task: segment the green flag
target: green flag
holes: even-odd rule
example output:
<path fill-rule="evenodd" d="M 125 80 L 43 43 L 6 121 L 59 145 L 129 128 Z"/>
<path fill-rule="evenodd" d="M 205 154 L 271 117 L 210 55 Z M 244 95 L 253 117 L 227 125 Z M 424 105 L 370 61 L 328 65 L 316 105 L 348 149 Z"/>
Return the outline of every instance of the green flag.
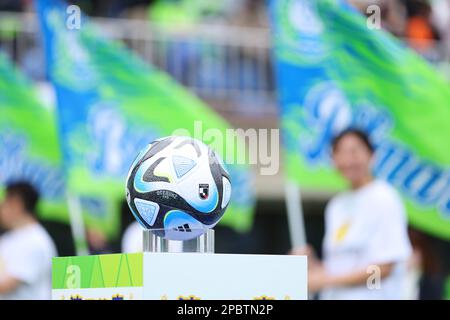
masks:
<path fill-rule="evenodd" d="M 450 239 L 450 153 L 448 140 L 450 136 L 450 84 L 424 60 L 385 31 L 369 28 L 365 17 L 342 1 L 334 0 L 278 0 L 271 3 L 277 74 L 279 82 L 283 141 L 288 176 L 299 183 L 303 188 L 327 190 L 337 190 L 344 187 L 343 181 L 336 174 L 331 166 L 329 144 L 334 135 L 350 125 L 361 128 L 369 133 L 377 149 L 373 168 L 376 176 L 386 179 L 398 189 L 404 197 L 411 225 L 444 238 Z"/>
<path fill-rule="evenodd" d="M 40 102 L 33 87 L 14 67 L 5 55 L 0 54 L 0 185 L 4 186 L 5 184 L 16 181 L 26 181 L 34 185 L 42 196 L 39 209 L 40 217 L 67 222 L 68 218 L 65 197 L 65 186 L 61 166 L 61 160 L 55 121 L 52 111 Z"/>
<path fill-rule="evenodd" d="M 77 19 L 76 13 L 69 17 L 66 12 L 64 2 L 57 0 L 37 2 L 38 13 L 44 35 L 48 74 L 57 92 L 58 116 L 65 167 L 70 191 L 83 196 L 95 196 L 114 202 L 125 197 L 124 191 L 126 174 L 138 151 L 155 139 L 183 131 L 210 144 L 218 145 L 210 133 L 219 132 L 223 138 L 231 126 L 209 107 L 165 74 L 151 67 L 119 44 L 108 41 L 99 36 L 99 32 L 82 15 L 80 26 L 66 24 Z M 230 173 L 232 184 L 231 202 L 221 222 L 238 230 L 245 231 L 250 228 L 253 218 L 253 194 L 250 182 L 250 172 L 246 166 L 229 163 L 227 167 Z M 223 156 L 245 151 L 238 142 L 225 144 L 223 150 L 215 150 Z M 103 223 L 111 224 L 111 211 L 98 210 L 98 217 L 104 217 Z M 194 132 L 199 125 L 202 129 L 201 138 Z"/>

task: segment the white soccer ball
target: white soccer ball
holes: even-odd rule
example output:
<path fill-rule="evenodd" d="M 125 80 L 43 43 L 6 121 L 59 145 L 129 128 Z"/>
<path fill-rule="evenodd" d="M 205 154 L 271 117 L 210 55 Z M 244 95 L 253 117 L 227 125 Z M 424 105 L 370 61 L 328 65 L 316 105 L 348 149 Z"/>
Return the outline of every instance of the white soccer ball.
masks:
<path fill-rule="evenodd" d="M 128 204 L 134 216 L 143 227 L 151 230 L 160 236 L 172 240 L 188 240 L 199 236 L 217 224 L 224 213 L 229 203 L 231 194 L 231 184 L 229 175 L 221 159 L 216 152 L 200 141 L 189 137 L 170 136 L 153 142 L 140 152 L 130 168 L 126 182 L 126 196 Z"/>

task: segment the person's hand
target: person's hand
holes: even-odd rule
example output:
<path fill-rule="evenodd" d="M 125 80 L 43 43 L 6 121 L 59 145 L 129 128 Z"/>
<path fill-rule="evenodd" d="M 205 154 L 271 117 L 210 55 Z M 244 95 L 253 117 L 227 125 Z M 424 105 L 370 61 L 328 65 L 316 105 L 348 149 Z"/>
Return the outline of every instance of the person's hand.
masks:
<path fill-rule="evenodd" d="M 309 293 L 316 293 L 321 290 L 325 288 L 328 284 L 328 276 L 323 266 L 319 266 L 315 267 L 308 270 L 308 289 Z"/>
<path fill-rule="evenodd" d="M 290 255 L 302 255 L 311 256 L 316 254 L 314 254 L 314 250 L 310 245 L 306 245 L 301 247 L 296 247 L 292 248 L 289 252 Z"/>
<path fill-rule="evenodd" d="M 86 232 L 86 237 L 89 244 L 91 248 L 95 251 L 101 251 L 107 248 L 108 243 L 107 240 L 106 236 L 100 231 L 95 229 L 89 228 Z"/>
<path fill-rule="evenodd" d="M 307 256 L 308 260 L 308 268 L 315 267 L 321 264 L 319 259 L 318 259 L 314 250 L 312 246 L 308 245 L 305 246 L 292 248 L 289 252 L 290 255 L 303 255 Z"/>

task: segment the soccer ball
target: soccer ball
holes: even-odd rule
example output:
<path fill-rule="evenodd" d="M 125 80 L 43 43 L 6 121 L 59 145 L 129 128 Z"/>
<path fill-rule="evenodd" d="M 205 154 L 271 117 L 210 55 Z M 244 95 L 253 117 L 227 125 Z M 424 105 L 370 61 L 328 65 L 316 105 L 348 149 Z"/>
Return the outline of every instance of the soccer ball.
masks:
<path fill-rule="evenodd" d="M 188 240 L 199 236 L 217 224 L 224 213 L 229 203 L 231 194 L 231 184 L 229 175 L 220 157 L 210 148 L 202 142 L 189 137 L 172 136 L 156 140 L 141 151 L 133 163 L 129 171 L 126 182 L 126 196 L 128 204 L 137 221 L 145 228 L 150 230 L 160 236 L 170 240 Z"/>

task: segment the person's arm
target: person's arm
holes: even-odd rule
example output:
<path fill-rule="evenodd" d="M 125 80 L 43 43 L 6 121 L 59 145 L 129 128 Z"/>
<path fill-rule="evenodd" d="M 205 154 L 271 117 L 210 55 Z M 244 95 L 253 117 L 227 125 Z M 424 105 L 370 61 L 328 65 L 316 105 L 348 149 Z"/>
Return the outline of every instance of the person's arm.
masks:
<path fill-rule="evenodd" d="M 367 269 L 365 270 L 355 271 L 350 273 L 339 276 L 328 276 L 328 286 L 334 286 L 338 287 L 355 286 L 365 284 L 371 274 Z M 385 264 L 377 265 L 380 270 L 380 279 L 384 279 L 385 277 L 389 276 L 393 269 L 395 263 L 387 263 Z"/>
<path fill-rule="evenodd" d="M 308 244 L 302 247 L 295 247 L 290 250 L 288 254 L 291 255 L 298 255 L 307 256 L 308 265 L 308 269 L 310 269 L 318 267 L 321 265 L 321 261 L 318 259 L 316 254 L 312 246 Z"/>
<path fill-rule="evenodd" d="M 16 290 L 21 283 L 21 281 L 14 277 L 7 275 L 6 275 L 0 279 L 0 294 L 7 294 Z"/>
<path fill-rule="evenodd" d="M 311 292 L 316 292 L 321 290 L 327 287 L 348 287 L 361 285 L 366 284 L 368 279 L 371 274 L 368 268 L 350 272 L 342 275 L 335 276 L 327 274 L 322 266 L 321 267 L 312 269 L 308 274 L 308 287 Z M 380 280 L 390 275 L 394 267 L 394 263 L 385 263 L 377 265 L 380 270 Z"/>

